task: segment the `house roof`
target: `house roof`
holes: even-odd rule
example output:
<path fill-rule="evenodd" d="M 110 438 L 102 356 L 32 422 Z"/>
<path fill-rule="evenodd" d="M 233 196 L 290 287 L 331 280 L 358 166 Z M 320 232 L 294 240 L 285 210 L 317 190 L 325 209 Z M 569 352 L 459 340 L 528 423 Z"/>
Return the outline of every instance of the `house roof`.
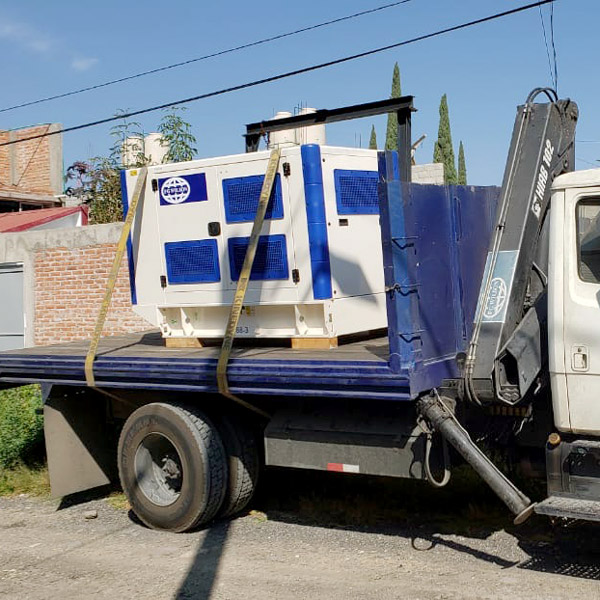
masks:
<path fill-rule="evenodd" d="M 23 190 L 15 186 L 7 186 L 1 183 L 0 184 L 0 204 L 4 201 L 14 202 L 51 207 L 56 207 L 59 202 L 56 197 L 46 192 L 32 191 Z"/>
<path fill-rule="evenodd" d="M 63 207 L 43 209 L 36 209 L 17 212 L 0 213 L 0 233 L 17 232 L 27 230 L 76 213 L 82 212 L 82 223 L 87 225 L 87 217 L 88 209 L 84 206 L 78 206 L 74 207 Z"/>

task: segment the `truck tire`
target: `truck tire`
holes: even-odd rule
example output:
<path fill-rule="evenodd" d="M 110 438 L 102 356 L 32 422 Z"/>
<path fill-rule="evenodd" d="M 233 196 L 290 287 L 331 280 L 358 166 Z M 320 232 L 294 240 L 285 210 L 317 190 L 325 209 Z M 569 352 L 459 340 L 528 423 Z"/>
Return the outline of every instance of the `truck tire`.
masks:
<path fill-rule="evenodd" d="M 237 416 L 221 415 L 217 422 L 226 452 L 228 465 L 228 479 L 225 498 L 220 511 L 220 516 L 225 517 L 232 516 L 242 511 L 249 503 L 256 489 L 260 468 L 260 461 L 255 433 Z"/>
<path fill-rule="evenodd" d="M 227 463 L 225 451 L 217 429 L 208 418 L 196 409 L 175 404 L 151 403 L 138 409 L 127 419 L 120 436 L 118 447 L 118 465 L 121 484 L 134 512 L 143 523 L 152 528 L 179 532 L 183 532 L 206 523 L 217 514 L 225 498 L 227 475 Z"/>

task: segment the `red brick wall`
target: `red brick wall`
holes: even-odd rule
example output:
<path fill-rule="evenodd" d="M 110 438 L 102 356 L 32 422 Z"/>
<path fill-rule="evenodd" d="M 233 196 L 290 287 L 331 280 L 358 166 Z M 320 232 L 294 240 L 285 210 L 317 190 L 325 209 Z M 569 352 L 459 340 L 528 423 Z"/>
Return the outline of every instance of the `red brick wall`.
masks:
<path fill-rule="evenodd" d="M 18 191 L 41 193 L 51 195 L 56 192 L 52 189 L 50 146 L 53 140 L 53 136 L 51 136 L 6 146 L 0 146 L 0 186 Z M 0 143 L 21 139 L 40 134 L 46 134 L 52 125 L 39 125 L 33 127 L 11 131 L 0 131 Z M 17 180 L 12 180 L 14 175 Z"/>
<path fill-rule="evenodd" d="M 56 247 L 35 251 L 35 306 L 34 339 L 36 345 L 47 345 L 89 338 L 92 334 L 105 291 L 117 244 L 103 244 L 76 248 Z M 151 325 L 132 311 L 127 260 L 124 258 L 113 294 L 111 306 L 107 317 L 103 335 L 119 335 L 151 329 Z"/>

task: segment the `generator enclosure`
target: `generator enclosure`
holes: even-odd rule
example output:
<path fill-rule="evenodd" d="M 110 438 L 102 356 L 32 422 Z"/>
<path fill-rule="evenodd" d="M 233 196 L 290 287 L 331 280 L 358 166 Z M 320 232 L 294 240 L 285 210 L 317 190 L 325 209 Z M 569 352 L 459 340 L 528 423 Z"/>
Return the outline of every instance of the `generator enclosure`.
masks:
<path fill-rule="evenodd" d="M 310 144 L 283 148 L 236 336 L 243 338 L 328 338 L 385 328 L 387 323 L 379 213 L 377 151 Z M 253 224 L 270 152 L 258 152 L 149 167 L 146 185 L 136 213 L 128 244 L 132 301 L 136 312 L 161 330 L 164 337 L 218 338 L 223 336 Z M 122 187 L 125 212 L 139 172 L 134 169 L 122 172 Z"/>

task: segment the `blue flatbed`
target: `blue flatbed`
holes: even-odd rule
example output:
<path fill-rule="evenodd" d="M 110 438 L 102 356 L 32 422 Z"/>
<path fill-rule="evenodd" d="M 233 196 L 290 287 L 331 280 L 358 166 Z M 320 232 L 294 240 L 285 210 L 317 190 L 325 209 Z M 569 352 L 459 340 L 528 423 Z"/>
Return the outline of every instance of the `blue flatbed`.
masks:
<path fill-rule="evenodd" d="M 392 372 L 388 363 L 388 341 L 386 337 L 354 342 L 327 350 L 297 350 L 280 347 L 235 347 L 229 364 L 228 375 L 231 391 L 236 394 L 337 397 L 344 398 L 368 398 L 382 400 L 406 400 L 410 398 L 407 375 Z M 167 348 L 159 332 L 102 338 L 94 367 L 97 387 L 194 392 L 217 392 L 215 369 L 220 347 L 188 348 Z M 72 343 L 0 352 L 0 385 L 14 385 L 38 383 L 85 386 L 84 364 L 89 342 L 81 341 Z"/>

